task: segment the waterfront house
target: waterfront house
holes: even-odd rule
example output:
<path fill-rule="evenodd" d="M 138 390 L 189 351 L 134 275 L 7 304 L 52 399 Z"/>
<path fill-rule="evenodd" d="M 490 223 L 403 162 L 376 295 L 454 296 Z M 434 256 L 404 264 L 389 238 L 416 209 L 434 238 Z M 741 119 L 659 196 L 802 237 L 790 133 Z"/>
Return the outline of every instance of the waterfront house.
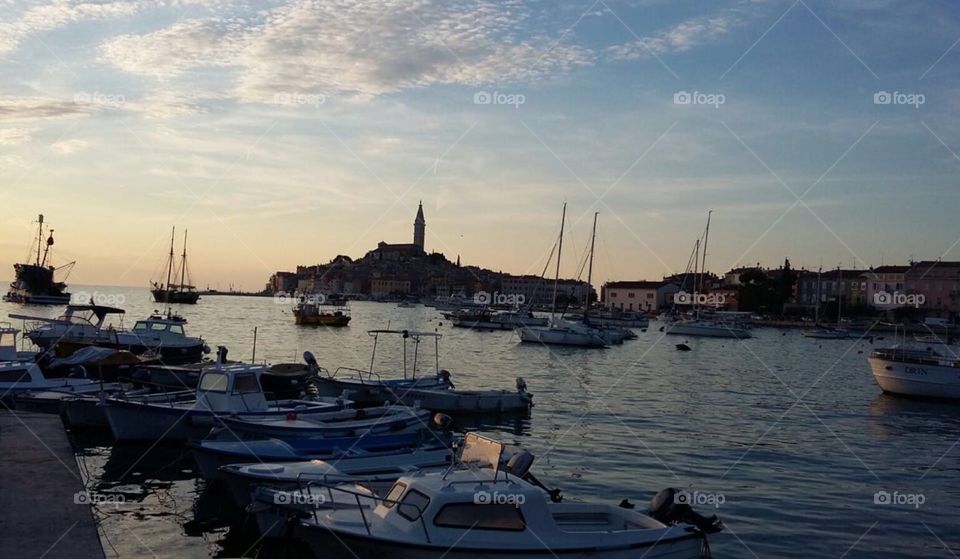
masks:
<path fill-rule="evenodd" d="M 960 315 L 960 262 L 930 261 L 913 262 L 904 275 L 905 293 L 922 296 L 922 303 L 917 305 L 923 316 L 927 318 L 941 318 L 955 321 Z"/>

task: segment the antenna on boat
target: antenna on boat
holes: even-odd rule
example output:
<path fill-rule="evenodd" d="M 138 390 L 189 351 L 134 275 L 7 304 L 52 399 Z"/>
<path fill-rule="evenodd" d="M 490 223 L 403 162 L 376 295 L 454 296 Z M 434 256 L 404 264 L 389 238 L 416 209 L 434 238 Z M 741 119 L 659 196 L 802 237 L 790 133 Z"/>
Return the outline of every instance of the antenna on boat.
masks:
<path fill-rule="evenodd" d="M 253 332 L 253 346 L 251 362 L 255 364 L 256 360 L 256 353 L 257 339 L 258 327 L 254 327 Z"/>

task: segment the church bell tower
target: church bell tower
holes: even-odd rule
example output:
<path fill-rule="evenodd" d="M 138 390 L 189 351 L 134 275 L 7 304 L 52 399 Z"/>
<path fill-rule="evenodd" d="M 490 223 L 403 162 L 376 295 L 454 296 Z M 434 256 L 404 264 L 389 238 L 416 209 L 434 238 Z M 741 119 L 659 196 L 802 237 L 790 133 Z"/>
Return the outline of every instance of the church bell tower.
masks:
<path fill-rule="evenodd" d="M 421 252 L 424 252 L 425 230 L 425 221 L 423 213 L 422 202 L 421 200 L 414 224 L 414 233 L 413 244 L 419 248 Z"/>

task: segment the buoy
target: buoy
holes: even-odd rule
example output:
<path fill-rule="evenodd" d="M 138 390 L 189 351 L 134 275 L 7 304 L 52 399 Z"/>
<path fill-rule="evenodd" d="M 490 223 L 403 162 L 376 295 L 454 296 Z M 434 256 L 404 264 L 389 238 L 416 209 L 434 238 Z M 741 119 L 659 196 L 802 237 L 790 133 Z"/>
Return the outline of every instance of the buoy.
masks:
<path fill-rule="evenodd" d="M 684 343 L 679 343 L 681 344 L 676 344 L 676 349 L 680 351 L 691 351 L 691 349 L 688 345 Z"/>

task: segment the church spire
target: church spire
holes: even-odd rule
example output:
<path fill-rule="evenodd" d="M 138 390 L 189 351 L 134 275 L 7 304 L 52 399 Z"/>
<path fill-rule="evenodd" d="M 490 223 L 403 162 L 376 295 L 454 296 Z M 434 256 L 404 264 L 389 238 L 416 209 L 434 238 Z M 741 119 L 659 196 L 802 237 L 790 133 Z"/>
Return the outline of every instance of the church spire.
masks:
<path fill-rule="evenodd" d="M 425 231 L 425 227 L 426 225 L 423 213 L 422 201 L 421 199 L 414 223 L 414 233 L 413 244 L 417 246 L 422 253 L 424 251 Z"/>

